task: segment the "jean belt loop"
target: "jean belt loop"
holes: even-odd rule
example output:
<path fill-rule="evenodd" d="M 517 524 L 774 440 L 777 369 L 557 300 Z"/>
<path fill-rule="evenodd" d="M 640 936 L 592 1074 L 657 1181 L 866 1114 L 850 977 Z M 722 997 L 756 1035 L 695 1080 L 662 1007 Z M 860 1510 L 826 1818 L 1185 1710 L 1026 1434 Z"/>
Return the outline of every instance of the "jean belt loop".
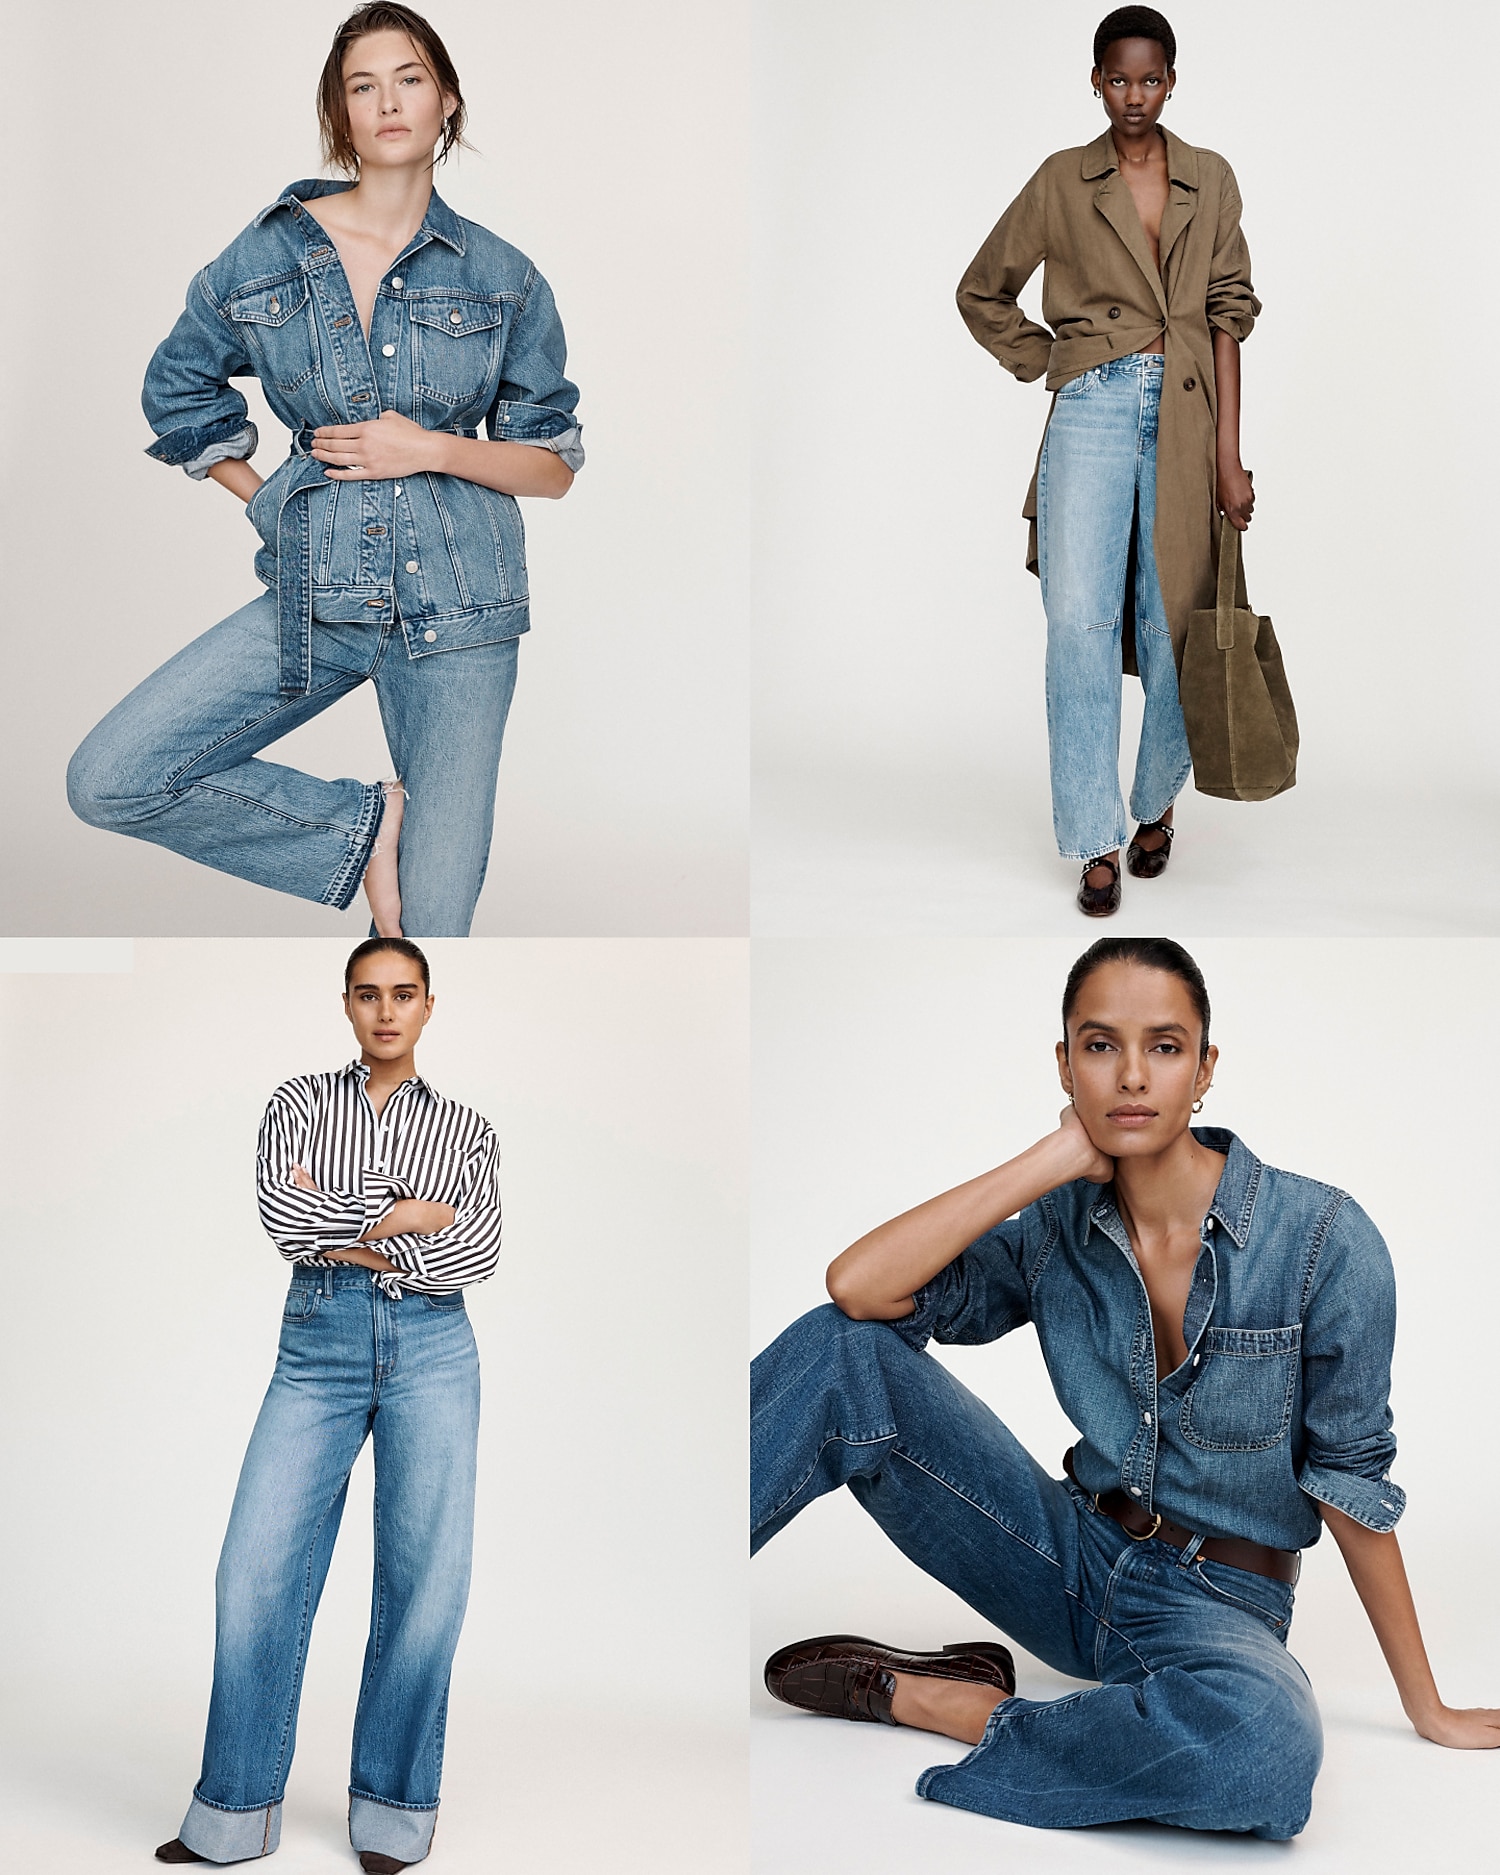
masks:
<path fill-rule="evenodd" d="M 1180 1565 L 1185 1568 L 1191 1566 L 1197 1558 L 1199 1550 L 1206 1540 L 1206 1536 L 1200 1533 L 1194 1535 L 1182 1551 L 1179 1559 Z"/>
<path fill-rule="evenodd" d="M 323 1295 L 325 1299 L 331 1299 L 334 1291 L 334 1270 L 330 1267 L 325 1267 L 322 1273 L 323 1281 Z"/>

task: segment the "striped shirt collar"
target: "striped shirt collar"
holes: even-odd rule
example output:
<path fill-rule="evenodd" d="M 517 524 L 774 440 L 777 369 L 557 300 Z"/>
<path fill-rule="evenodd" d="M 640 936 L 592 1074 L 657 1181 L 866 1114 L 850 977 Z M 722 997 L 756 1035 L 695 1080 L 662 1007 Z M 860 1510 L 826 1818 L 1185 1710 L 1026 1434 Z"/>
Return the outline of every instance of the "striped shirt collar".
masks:
<path fill-rule="evenodd" d="M 434 1103 L 440 1099 L 436 1089 L 422 1075 L 414 1075 L 396 1087 L 389 1098 L 393 1099 L 402 1094 L 409 1088 L 418 1088 Z M 335 1078 L 356 1080 L 362 1085 L 368 1082 L 371 1070 L 368 1065 L 359 1060 L 353 1060 L 337 1073 Z"/>

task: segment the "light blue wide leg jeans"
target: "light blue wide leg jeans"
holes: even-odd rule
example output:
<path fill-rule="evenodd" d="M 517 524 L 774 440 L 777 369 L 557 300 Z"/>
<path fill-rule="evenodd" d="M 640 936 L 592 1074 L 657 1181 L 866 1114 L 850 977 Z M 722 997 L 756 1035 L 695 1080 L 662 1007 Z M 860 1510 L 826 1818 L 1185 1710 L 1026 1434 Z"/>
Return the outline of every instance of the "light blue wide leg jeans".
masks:
<path fill-rule="evenodd" d="M 386 1297 L 363 1268 L 298 1271 L 289 1290 L 277 1364 L 246 1453 L 218 1570 L 216 1655 L 202 1771 L 179 1836 L 188 1848 L 218 1863 L 268 1855 L 279 1843 L 281 1806 L 294 1749 L 299 1698 L 310 1630 L 332 1554 L 352 1466 L 367 1437 L 374 1438 L 375 1558 L 371 1624 L 354 1724 L 349 1817 L 351 1845 L 415 1863 L 427 1855 L 437 1814 L 450 1670 L 465 1610 L 470 1573 L 479 1399 L 478 1359 L 462 1295 Z"/>
<path fill-rule="evenodd" d="M 1163 355 L 1142 352 L 1104 363 L 1058 391 L 1041 454 L 1038 478 L 1039 566 L 1047 621 L 1046 692 L 1054 830 L 1061 857 L 1089 861 L 1122 846 L 1128 829 L 1119 784 L 1122 633 L 1132 528 L 1136 526 L 1135 644 L 1146 701 L 1129 808 L 1136 822 L 1155 822 L 1170 807 L 1192 771 L 1172 649 L 1152 545 L 1156 503 L 1156 444 Z"/>

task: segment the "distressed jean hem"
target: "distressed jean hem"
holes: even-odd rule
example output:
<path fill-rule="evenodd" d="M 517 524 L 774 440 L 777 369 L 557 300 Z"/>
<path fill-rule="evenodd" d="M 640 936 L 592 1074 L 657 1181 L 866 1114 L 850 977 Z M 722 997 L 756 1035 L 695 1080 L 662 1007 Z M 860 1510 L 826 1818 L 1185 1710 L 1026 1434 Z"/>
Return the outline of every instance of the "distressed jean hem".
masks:
<path fill-rule="evenodd" d="M 195 1793 L 178 1835 L 185 1846 L 211 1862 L 226 1863 L 259 1858 L 273 1853 L 280 1844 L 281 1800 L 244 1809 L 234 1809 L 211 1803 Z"/>
<path fill-rule="evenodd" d="M 418 1862 L 426 1857 L 430 1849 L 439 1806 L 420 1806 L 391 1803 L 351 1789 L 349 1808 L 349 1834 L 351 1845 L 356 1852 L 375 1851 L 409 1863 Z"/>
<path fill-rule="evenodd" d="M 347 910 L 357 894 L 372 852 L 384 811 L 384 788 L 379 782 L 366 785 L 360 816 L 349 837 L 349 850 L 320 902 L 338 911 Z"/>

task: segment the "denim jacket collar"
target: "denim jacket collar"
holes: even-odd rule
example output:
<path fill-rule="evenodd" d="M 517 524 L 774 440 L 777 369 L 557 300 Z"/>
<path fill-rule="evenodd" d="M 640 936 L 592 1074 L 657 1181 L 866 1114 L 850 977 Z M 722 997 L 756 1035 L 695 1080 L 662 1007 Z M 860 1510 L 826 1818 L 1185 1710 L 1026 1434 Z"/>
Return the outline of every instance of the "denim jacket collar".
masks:
<path fill-rule="evenodd" d="M 1216 1127 L 1191 1128 L 1194 1138 L 1214 1151 L 1226 1154 L 1226 1162 L 1208 1212 L 1224 1229 L 1239 1250 L 1243 1250 L 1248 1240 L 1263 1164 L 1230 1130 Z M 1113 1237 L 1107 1225 L 1118 1216 L 1112 1185 L 1091 1212 L 1092 1220 Z"/>
<path fill-rule="evenodd" d="M 1161 133 L 1166 143 L 1170 181 L 1196 191 L 1199 186 L 1198 151 L 1161 125 Z M 1107 129 L 1082 151 L 1081 176 L 1086 181 L 1099 179 L 1120 168 L 1111 130 Z"/>
<path fill-rule="evenodd" d="M 259 227 L 278 209 L 285 209 L 296 215 L 300 202 L 309 202 L 319 197 L 345 192 L 354 185 L 348 181 L 324 178 L 312 178 L 290 183 L 279 197 L 256 215 L 252 225 Z M 460 256 L 466 252 L 461 222 L 434 190 L 415 241 L 424 236 L 439 240 Z M 317 238 L 317 230 L 307 229 L 309 240 Z"/>

